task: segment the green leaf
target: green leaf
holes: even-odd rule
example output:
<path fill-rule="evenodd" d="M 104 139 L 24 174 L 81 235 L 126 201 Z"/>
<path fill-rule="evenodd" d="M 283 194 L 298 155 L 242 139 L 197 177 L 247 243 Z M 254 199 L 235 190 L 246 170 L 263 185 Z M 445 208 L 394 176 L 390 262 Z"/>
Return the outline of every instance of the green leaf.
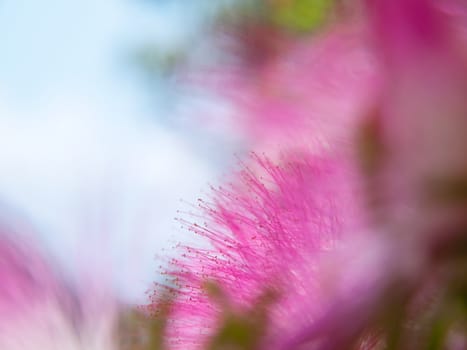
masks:
<path fill-rule="evenodd" d="M 300 32 L 308 32 L 315 29 L 323 24 L 328 18 L 333 6 L 333 1 L 329 0 L 277 0 L 272 2 L 272 19 L 278 25 L 290 30 Z"/>
<path fill-rule="evenodd" d="M 120 340 L 119 349 L 122 350 L 165 350 L 165 331 L 171 304 L 171 300 L 167 299 L 161 298 L 157 313 L 154 315 L 148 315 L 138 309 L 134 309 L 123 311 L 120 316 L 120 324 L 118 334 Z"/>
<path fill-rule="evenodd" d="M 220 321 L 220 325 L 216 333 L 211 338 L 207 350 L 257 350 L 267 327 L 269 308 L 273 302 L 277 299 L 277 294 L 268 289 L 258 297 L 253 306 L 244 310 L 232 306 L 228 301 L 220 286 L 214 282 L 208 281 L 205 285 L 209 295 L 217 302 L 222 309 L 222 315 Z"/>

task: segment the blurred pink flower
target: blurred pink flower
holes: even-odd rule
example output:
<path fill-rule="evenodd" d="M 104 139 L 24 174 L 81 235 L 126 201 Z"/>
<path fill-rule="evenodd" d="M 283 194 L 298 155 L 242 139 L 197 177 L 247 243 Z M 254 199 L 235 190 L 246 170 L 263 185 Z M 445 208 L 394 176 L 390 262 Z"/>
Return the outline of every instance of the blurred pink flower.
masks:
<path fill-rule="evenodd" d="M 0 274 L 2 281 L 2 285 L 0 291 L 0 323 L 9 323 L 16 317 L 21 317 L 27 309 L 34 308 L 36 304 L 48 298 L 56 296 L 60 289 L 60 286 L 55 272 L 42 256 L 38 253 L 36 248 L 32 248 L 31 244 L 10 229 L 5 227 L 0 227 Z"/>
<path fill-rule="evenodd" d="M 380 63 L 371 42 L 367 22 L 360 17 L 344 19 L 333 26 L 313 35 L 300 38 L 289 37 L 272 32 L 263 33 L 263 41 L 271 41 L 277 36 L 276 49 L 258 62 L 235 51 L 229 53 L 236 58 L 229 61 L 222 61 L 214 67 L 197 69 L 190 77 L 192 84 L 206 86 L 233 107 L 232 123 L 252 150 L 259 153 L 266 152 L 270 158 L 281 159 L 280 154 L 287 150 L 291 151 L 320 153 L 324 151 L 349 148 L 357 125 L 378 96 L 381 79 Z M 255 27 L 245 35 L 242 31 L 239 35 L 233 29 L 233 37 L 243 45 L 254 46 L 248 40 L 248 36 L 255 36 Z M 262 44 L 257 44 L 253 49 L 257 50 Z"/>
<path fill-rule="evenodd" d="M 103 290 L 97 288 L 93 285 L 81 286 L 79 290 L 59 272 L 57 268 L 33 242 L 33 235 L 25 235 L 25 225 L 5 225 L 0 226 L 0 348 L 6 350 L 47 349 L 88 349 L 113 349 L 114 301 L 110 293 L 106 293 L 104 304 L 102 297 Z M 96 305 L 98 299 L 100 304 Z"/>
<path fill-rule="evenodd" d="M 385 72 L 383 91 L 377 114 L 382 147 L 381 166 L 377 171 L 378 181 L 389 217 L 406 234 L 434 235 L 441 239 L 457 232 L 461 226 L 466 224 L 465 201 L 459 200 L 464 196 L 467 183 L 467 140 L 465 136 L 467 128 L 467 53 L 464 39 L 460 33 L 461 29 L 446 12 L 439 9 L 449 5 L 459 13 L 463 6 L 453 1 L 439 2 L 427 0 L 368 1 L 376 40 L 380 48 Z M 464 3 L 463 14 L 467 8 Z"/>
<path fill-rule="evenodd" d="M 238 116 L 254 142 L 253 146 L 254 150 L 264 151 L 271 155 L 280 153 L 287 149 L 299 151 L 307 150 L 318 153 L 330 150 L 341 150 L 351 144 L 356 125 L 377 95 L 379 82 L 378 63 L 367 40 L 366 28 L 360 23 L 344 23 L 320 35 L 296 42 L 283 54 L 262 68 L 258 75 L 251 78 L 246 74 L 239 78 L 239 85 L 231 93 L 234 101 L 239 108 Z"/>

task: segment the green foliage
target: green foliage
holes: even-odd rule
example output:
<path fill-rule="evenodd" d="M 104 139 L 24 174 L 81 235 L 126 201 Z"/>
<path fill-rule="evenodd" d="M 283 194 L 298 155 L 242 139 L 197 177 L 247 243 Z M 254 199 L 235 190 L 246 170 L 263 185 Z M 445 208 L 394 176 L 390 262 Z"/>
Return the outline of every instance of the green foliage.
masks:
<path fill-rule="evenodd" d="M 133 309 L 122 312 L 120 316 L 120 323 L 118 328 L 119 350 L 166 350 L 165 337 L 165 331 L 169 315 L 171 301 L 167 299 L 161 299 L 156 315 L 148 315 L 137 309 Z"/>
<path fill-rule="evenodd" d="M 297 32 L 308 32 L 315 29 L 323 24 L 328 18 L 333 6 L 333 2 L 330 0 L 285 0 L 279 1 L 272 1 L 272 19 L 274 23 L 289 30 Z"/>
<path fill-rule="evenodd" d="M 245 310 L 240 310 L 231 306 L 222 291 L 219 285 L 214 282 L 207 282 L 206 289 L 209 295 L 219 303 L 222 308 L 222 314 L 218 330 L 210 340 L 207 350 L 222 350 L 226 349 L 233 350 L 257 350 L 267 328 L 269 307 L 276 299 L 276 294 L 268 290 L 261 295 L 253 306 Z"/>
<path fill-rule="evenodd" d="M 207 349 L 212 350 L 230 349 L 233 350 L 256 350 L 262 335 L 264 326 L 264 322 L 255 318 L 250 318 L 248 312 L 244 315 L 232 313 L 226 313 L 223 320 L 220 328 L 216 335 L 211 339 L 210 344 Z"/>
<path fill-rule="evenodd" d="M 360 163 L 365 174 L 372 176 L 377 171 L 381 164 L 384 153 L 384 147 L 381 132 L 381 127 L 379 124 L 379 119 L 378 112 L 374 111 L 372 115 L 368 118 L 366 122 L 361 125 L 357 135 L 357 147 Z"/>
<path fill-rule="evenodd" d="M 314 30 L 325 23 L 329 17 L 334 7 L 334 0 L 245 0 L 237 2 L 234 6 L 224 9 L 220 16 L 220 19 L 235 20 L 256 19 L 256 21 L 267 21 L 280 28 L 285 29 L 291 32 L 305 33 Z"/>
<path fill-rule="evenodd" d="M 183 64 L 186 59 L 187 52 L 181 49 L 169 51 L 163 51 L 152 45 L 149 45 L 137 51 L 133 56 L 133 58 L 136 64 L 144 69 L 149 75 L 154 76 L 170 75 L 181 65 Z"/>
<path fill-rule="evenodd" d="M 457 174 L 454 176 L 446 177 L 432 180 L 429 185 L 429 193 L 434 201 L 439 202 L 450 205 L 460 205 L 467 206 L 467 174 Z"/>

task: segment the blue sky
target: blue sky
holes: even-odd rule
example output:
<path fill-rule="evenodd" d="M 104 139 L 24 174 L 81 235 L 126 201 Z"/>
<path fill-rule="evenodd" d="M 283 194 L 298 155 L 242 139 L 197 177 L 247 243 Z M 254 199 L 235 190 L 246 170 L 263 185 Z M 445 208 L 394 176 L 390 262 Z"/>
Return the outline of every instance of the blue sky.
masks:
<path fill-rule="evenodd" d="M 157 43 L 163 47 L 175 45 L 183 41 L 189 31 L 188 27 L 193 27 L 196 16 L 188 16 L 180 5 L 153 6 L 148 1 L 128 0 L 83 0 L 79 1 L 65 0 L 3 0 L 0 4 L 0 41 L 2 54 L 0 58 L 0 78 L 11 94 L 10 98 L 19 99 L 19 103 L 34 102 L 52 89 L 70 89 L 89 95 L 99 93 L 102 99 L 104 94 L 113 99 L 127 96 L 128 91 L 123 91 L 125 80 L 125 69 L 129 68 L 127 57 L 130 53 L 131 48 L 148 41 Z"/>
<path fill-rule="evenodd" d="M 173 220 L 181 206 L 180 198 L 193 202 L 207 184 L 215 179 L 219 169 L 209 158 L 196 150 L 186 136 L 189 131 L 180 131 L 158 123 L 158 114 L 174 112 L 155 107 L 129 59 L 132 49 L 147 42 L 155 42 L 163 48 L 184 44 L 200 24 L 200 16 L 179 3 L 162 2 L 157 7 L 147 1 L 125 0 L 1 0 L 0 5 L 0 165 L 0 197 L 6 207 L 13 208 L 37 228 L 38 236 L 68 271 L 80 274 L 99 260 L 103 261 L 102 248 L 106 251 L 109 269 L 114 271 L 116 284 L 133 297 L 142 293 L 154 277 L 157 264 L 153 258 L 160 248 L 170 245 L 168 239 L 179 232 Z M 90 266 L 82 263 L 84 257 Z"/>

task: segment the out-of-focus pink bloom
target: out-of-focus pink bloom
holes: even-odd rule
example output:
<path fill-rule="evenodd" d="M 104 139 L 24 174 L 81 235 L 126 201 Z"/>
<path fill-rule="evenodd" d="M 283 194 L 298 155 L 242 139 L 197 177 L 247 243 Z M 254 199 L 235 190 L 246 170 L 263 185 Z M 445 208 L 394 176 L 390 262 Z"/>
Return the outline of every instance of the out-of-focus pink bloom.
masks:
<path fill-rule="evenodd" d="M 308 322 L 303 324 L 298 333 L 294 334 L 286 343 L 282 345 L 281 350 L 294 349 L 314 349 L 318 350 L 355 348 L 360 350 L 379 349 L 385 343 L 384 329 L 381 325 L 381 316 L 393 313 L 393 306 L 399 307 L 410 296 L 411 290 L 420 280 L 420 271 L 423 261 L 409 241 L 395 240 L 379 232 L 360 231 L 346 236 L 336 244 L 336 249 L 320 259 L 316 269 L 316 279 L 320 286 L 321 299 L 316 300 L 323 306 L 321 312 Z M 313 295 L 316 290 L 308 290 Z"/>
<path fill-rule="evenodd" d="M 58 271 L 52 263 L 40 251 L 31 241 L 31 236 L 27 239 L 10 226 L 1 226 L 0 231 L 0 348 L 7 350 L 46 349 L 113 349 L 113 333 L 113 299 L 110 293 L 105 295 L 105 302 L 96 307 L 96 300 L 100 300 L 102 296 L 94 286 L 89 285 L 78 292 Z"/>
<path fill-rule="evenodd" d="M 7 319 L 20 310 L 16 310 L 17 305 L 21 305 L 25 302 L 34 302 L 37 294 L 42 294 L 42 288 L 35 287 L 40 284 L 32 273 L 28 271 L 29 267 L 25 263 L 24 255 L 20 252 L 16 246 L 12 245 L 10 241 L 4 237 L 0 237 L 0 253 L 1 257 L 0 274 L 2 278 L 2 285 L 0 303 L 1 301 L 1 316 Z M 36 262 L 35 265 L 39 267 L 38 271 L 42 270 Z M 28 260 L 34 262 L 34 258 Z"/>
<path fill-rule="evenodd" d="M 385 80 L 378 116 L 382 149 L 379 185 L 391 214 L 391 218 L 404 228 L 404 232 L 447 235 L 465 222 L 465 202 L 459 201 L 458 197 L 463 195 L 467 181 L 467 140 L 465 136 L 467 129 L 467 54 L 459 26 L 451 24 L 452 17 L 440 10 L 444 2 L 439 3 L 429 0 L 406 0 L 394 1 L 377 0 L 368 2 L 369 12 L 373 23 L 375 39 L 380 47 L 384 64 Z M 450 3 L 458 12 L 462 5 L 447 1 L 445 7 Z"/>
<path fill-rule="evenodd" d="M 296 42 L 289 50 L 272 62 L 262 68 L 258 76 L 242 78 L 241 85 L 231 92 L 240 108 L 239 118 L 243 118 L 244 125 L 256 144 L 252 146 L 273 156 L 272 152 L 281 152 L 285 149 L 319 152 L 347 147 L 351 143 L 356 124 L 374 99 L 378 91 L 379 79 L 378 63 L 366 41 L 367 34 L 365 28 L 358 24 L 340 25 L 325 34 Z"/>
<path fill-rule="evenodd" d="M 55 297 L 60 289 L 56 274 L 50 266 L 31 244 L 25 241 L 24 237 L 20 237 L 5 227 L 0 227 L 0 274 L 2 282 L 0 292 L 0 307 L 1 313 L 0 324 L 10 323 L 14 318 L 23 316 L 24 312 L 35 307 L 35 305 L 51 297 Z"/>
<path fill-rule="evenodd" d="M 349 148 L 357 124 L 368 109 L 372 106 L 379 91 L 380 79 L 379 62 L 369 41 L 368 27 L 362 19 L 348 19 L 321 33 L 303 38 L 280 38 L 280 48 L 257 64 L 255 60 L 249 59 L 220 64 L 214 68 L 201 70 L 193 83 L 206 85 L 234 106 L 233 123 L 238 127 L 252 149 L 257 152 L 266 152 L 269 157 L 279 159 L 281 153 L 287 150 L 321 153 L 323 150 Z M 238 36 L 237 41 L 245 41 L 244 36 Z M 263 40 L 270 40 L 267 35 Z"/>

